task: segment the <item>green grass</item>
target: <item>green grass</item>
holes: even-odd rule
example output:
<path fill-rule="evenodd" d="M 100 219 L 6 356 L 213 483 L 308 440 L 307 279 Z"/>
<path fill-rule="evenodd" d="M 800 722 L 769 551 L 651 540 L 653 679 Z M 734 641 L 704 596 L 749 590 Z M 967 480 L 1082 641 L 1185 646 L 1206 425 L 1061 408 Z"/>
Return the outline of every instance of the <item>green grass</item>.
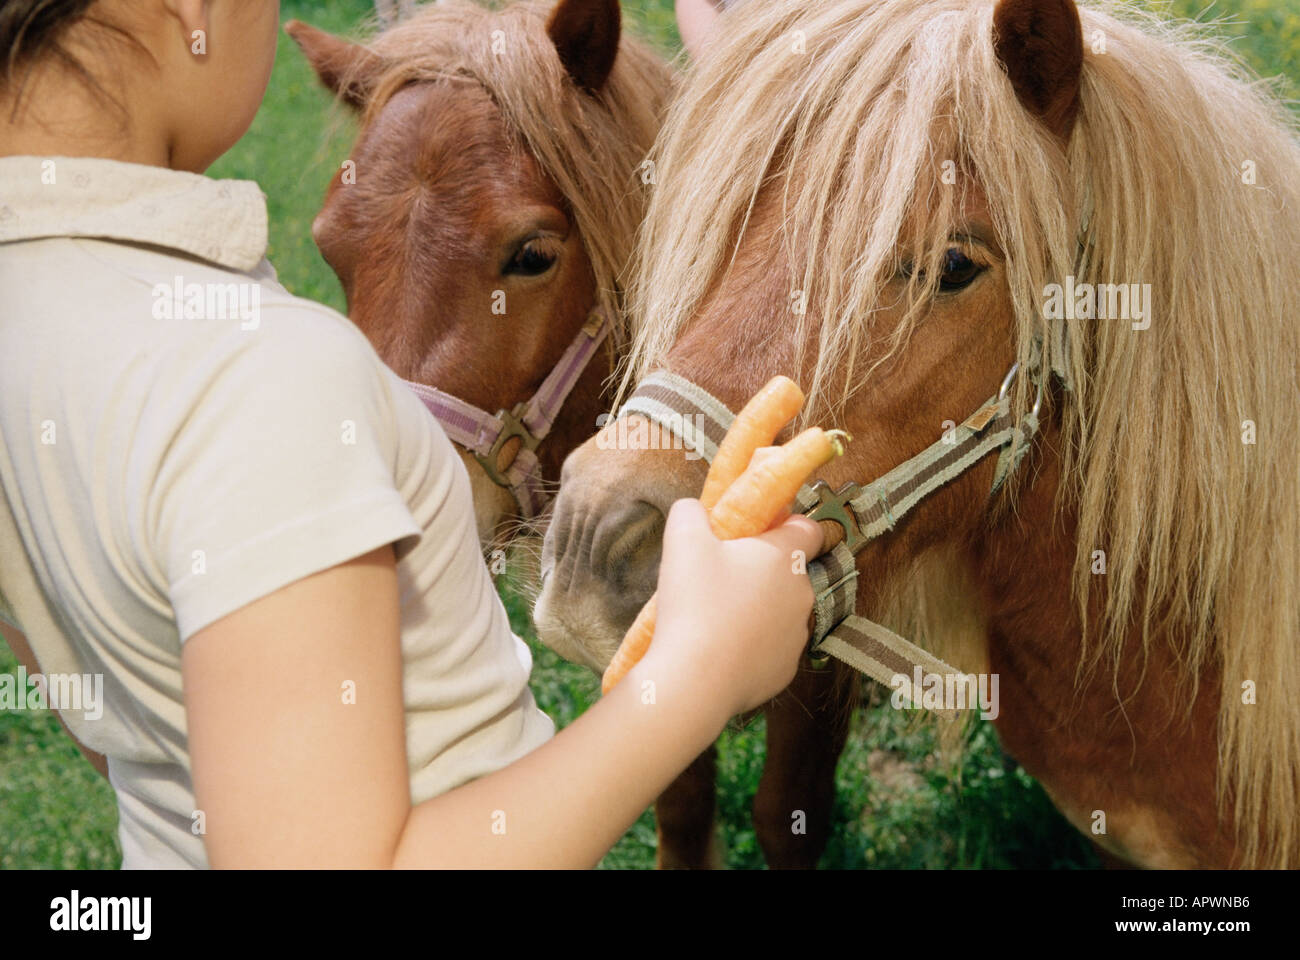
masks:
<path fill-rule="evenodd" d="M 832 834 L 821 865 L 836 868 L 1077 868 L 1097 865 L 1089 846 L 1056 813 L 1039 786 L 1001 752 L 991 724 L 978 723 L 956 770 L 938 761 L 932 733 L 878 702 L 860 710 L 837 772 L 837 795 Z M 344 302 L 337 280 L 316 251 L 309 229 L 333 171 L 347 155 L 351 137 L 349 117 L 338 116 L 291 41 L 282 37 L 269 95 L 249 134 L 210 171 L 213 176 L 256 179 L 267 193 L 271 223 L 270 257 L 288 289 L 343 310 Z M 112 791 L 75 749 L 52 714 L 0 712 L 0 867 L 114 868 L 120 864 Z M 1285 75 L 1284 89 L 1294 96 L 1300 72 L 1300 0 L 1235 0 L 1208 5 L 1200 0 L 1176 0 L 1156 6 L 1180 15 L 1235 19 L 1220 32 L 1236 38 L 1232 47 L 1262 75 Z M 721 737 L 718 776 L 719 818 L 729 867 L 760 868 L 763 862 L 748 814 L 765 755 L 761 718 L 744 729 L 730 729 Z M 563 727 L 586 709 L 599 693 L 594 674 L 561 661 L 534 640 L 523 602 L 505 594 L 515 628 L 528 638 L 534 653 L 533 689 L 540 705 Z M 336 32 L 353 32 L 372 9 L 368 0 L 285 0 L 282 13 Z M 624 0 L 625 20 L 667 53 L 678 49 L 671 0 Z M 648 811 L 605 858 L 603 868 L 650 868 L 654 857 L 654 822 Z M 13 672 L 17 663 L 0 643 L 0 671 Z M 338 136 L 323 137 L 334 126 Z"/>
<path fill-rule="evenodd" d="M 116 836 L 117 820 L 113 791 L 105 780 L 83 758 L 54 715 L 47 711 L 0 711 L 0 869 L 26 867 L 77 869 L 117 868 L 121 858 Z M 0 641 L 0 672 L 13 674 L 18 664 L 6 645 Z"/>
<path fill-rule="evenodd" d="M 1229 39 L 1229 49 L 1262 77 L 1280 80 L 1282 96 L 1293 102 L 1300 94 L 1300 0 L 1171 0 L 1167 3 L 1155 2 L 1146 5 L 1172 16 L 1206 22 L 1217 21 L 1216 35 Z"/>

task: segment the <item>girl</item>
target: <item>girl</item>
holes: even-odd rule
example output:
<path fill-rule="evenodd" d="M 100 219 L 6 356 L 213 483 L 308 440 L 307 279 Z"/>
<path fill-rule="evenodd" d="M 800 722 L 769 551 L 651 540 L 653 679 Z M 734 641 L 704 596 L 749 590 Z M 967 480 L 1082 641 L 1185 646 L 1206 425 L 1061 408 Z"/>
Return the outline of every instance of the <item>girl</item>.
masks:
<path fill-rule="evenodd" d="M 528 649 L 513 635 L 478 549 L 467 477 L 447 438 L 344 317 L 284 291 L 266 260 L 266 202 L 255 184 L 200 175 L 246 131 L 270 78 L 279 11 L 272 0 L 3 0 L 0 24 L 0 356 L 0 590 L 10 601 L 3 634 L 30 671 L 102 678 L 102 713 L 63 704 L 62 718 L 117 791 L 124 867 L 592 866 L 732 715 L 758 705 L 789 683 L 805 641 L 812 594 L 808 578 L 791 573 L 791 551 L 817 552 L 821 538 L 814 523 L 798 517 L 760 538 L 723 544 L 712 537 L 698 501 L 679 501 L 668 518 L 653 650 L 621 685 L 558 736 L 528 691 Z"/>

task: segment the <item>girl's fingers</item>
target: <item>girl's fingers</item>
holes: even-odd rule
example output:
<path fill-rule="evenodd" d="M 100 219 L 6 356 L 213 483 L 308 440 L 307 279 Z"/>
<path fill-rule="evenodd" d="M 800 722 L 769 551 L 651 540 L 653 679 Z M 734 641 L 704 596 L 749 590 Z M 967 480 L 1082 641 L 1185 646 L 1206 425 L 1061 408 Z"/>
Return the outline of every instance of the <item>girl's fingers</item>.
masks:
<path fill-rule="evenodd" d="M 783 523 L 757 538 L 773 545 L 792 557 L 796 551 L 800 551 L 806 561 L 822 553 L 823 535 L 820 524 L 801 514 L 786 517 Z"/>
<path fill-rule="evenodd" d="M 665 524 L 664 542 L 666 551 L 670 549 L 672 544 L 679 542 L 697 542 L 704 538 L 715 539 L 711 530 L 707 511 L 698 499 L 684 498 L 674 502 L 669 511 Z"/>

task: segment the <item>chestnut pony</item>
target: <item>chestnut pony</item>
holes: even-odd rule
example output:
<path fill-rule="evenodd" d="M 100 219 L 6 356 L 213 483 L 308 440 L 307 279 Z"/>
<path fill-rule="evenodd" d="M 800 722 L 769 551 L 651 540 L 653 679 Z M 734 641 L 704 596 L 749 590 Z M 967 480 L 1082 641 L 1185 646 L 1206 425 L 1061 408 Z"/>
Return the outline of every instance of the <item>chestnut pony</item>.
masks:
<path fill-rule="evenodd" d="M 339 39 L 295 20 L 286 26 L 324 84 L 360 114 L 361 129 L 352 153 L 333 179 L 312 231 L 320 251 L 342 281 L 350 316 L 398 376 L 438 390 L 489 415 L 512 410 L 534 396 L 592 319 L 604 318 L 610 328 L 556 411 L 554 422 L 535 450 L 541 483 L 553 488 L 564 456 L 589 435 L 611 399 L 604 393 L 623 335 L 621 281 L 648 198 L 643 167 L 666 110 L 674 76 L 660 57 L 622 31 L 617 0 L 563 0 L 558 5 L 524 2 L 496 10 L 464 1 L 430 5 L 362 46 Z M 508 487 L 493 481 L 522 456 L 520 436 L 506 438 L 494 457 L 462 449 L 472 484 L 479 535 L 485 546 L 504 539 L 525 506 Z"/>
<path fill-rule="evenodd" d="M 961 669 L 1000 677 L 999 737 L 1073 823 L 1110 856 L 1145 867 L 1300 866 L 1300 417 L 1300 272 L 1300 153 L 1295 122 L 1275 97 L 1198 30 L 1135 12 L 1107 13 L 1062 0 L 752 0 L 722 16 L 717 41 L 669 112 L 631 302 L 635 326 L 626 385 L 663 369 L 704 389 L 734 410 L 775 372 L 798 376 L 811 397 L 805 420 L 848 428 L 855 442 L 823 475 L 831 487 L 874 480 L 938 441 L 996 392 L 1014 362 L 1009 414 L 1024 426 L 1039 401 L 1029 454 L 994 492 L 996 456 L 985 456 L 921 501 L 857 554 L 857 612 L 876 619 L 915 594 L 944 598 L 979 629 L 918 638 Z M 705 467 L 669 450 L 627 450 L 593 439 L 569 457 L 542 557 L 543 589 L 534 614 L 543 639 L 605 662 L 654 579 L 660 517 L 674 499 L 698 493 Z M 804 782 L 785 785 L 786 808 L 755 809 L 760 839 L 821 852 L 844 713 L 830 682 L 805 680 L 799 710 L 828 747 L 803 758 Z M 807 812 L 808 834 L 791 835 L 795 809 Z"/>

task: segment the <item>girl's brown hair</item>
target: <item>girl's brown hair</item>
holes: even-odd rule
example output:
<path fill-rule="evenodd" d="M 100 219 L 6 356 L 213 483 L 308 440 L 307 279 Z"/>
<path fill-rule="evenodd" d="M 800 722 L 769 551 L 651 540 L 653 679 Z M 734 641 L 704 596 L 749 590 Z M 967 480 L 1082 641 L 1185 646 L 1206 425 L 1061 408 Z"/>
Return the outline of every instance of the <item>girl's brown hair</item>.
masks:
<path fill-rule="evenodd" d="M 48 55 L 56 58 L 79 72 L 84 72 L 76 60 L 60 43 L 61 36 L 66 29 L 85 15 L 96 0 L 1 0 L 0 5 L 0 49 L 6 58 L 2 83 L 9 87 L 21 67 L 27 66 Z"/>
<path fill-rule="evenodd" d="M 27 82 L 38 63 L 49 61 L 76 76 L 109 105 L 120 110 L 121 106 L 64 42 L 67 31 L 77 23 L 84 21 L 95 26 L 102 36 L 121 41 L 138 49 L 143 49 L 129 32 L 92 11 L 97 0 L 0 0 L 0 54 L 3 58 L 3 71 L 0 75 L 0 93 L 12 98 L 12 109 L 16 113 Z"/>

